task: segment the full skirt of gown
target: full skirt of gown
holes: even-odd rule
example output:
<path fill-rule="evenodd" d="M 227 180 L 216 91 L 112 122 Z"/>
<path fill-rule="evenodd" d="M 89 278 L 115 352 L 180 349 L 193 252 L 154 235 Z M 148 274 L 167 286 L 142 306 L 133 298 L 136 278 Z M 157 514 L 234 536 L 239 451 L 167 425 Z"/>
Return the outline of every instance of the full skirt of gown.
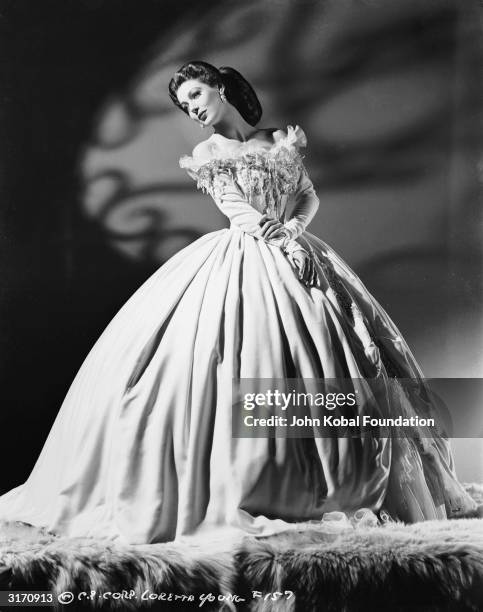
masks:
<path fill-rule="evenodd" d="M 412 354 L 387 314 L 344 261 L 325 243 L 306 231 L 299 240 L 315 252 L 320 286 L 309 288 L 302 284 L 287 257 L 278 248 L 233 227 L 206 234 L 168 260 L 134 294 L 112 320 L 86 358 L 70 388 L 28 481 L 0 497 L 0 519 L 24 521 L 65 536 L 89 536 L 138 543 L 169 541 L 204 529 L 228 524 L 254 534 L 266 534 L 300 522 L 321 520 L 325 512 L 340 511 L 351 515 L 362 507 L 377 512 L 385 508 L 393 517 L 408 521 L 441 518 L 470 510 L 473 503 L 456 479 L 447 440 L 426 440 L 423 450 L 406 439 L 306 438 L 291 439 L 239 438 L 232 436 L 232 379 L 249 378 L 367 378 L 393 375 L 418 378 L 422 375 Z"/>

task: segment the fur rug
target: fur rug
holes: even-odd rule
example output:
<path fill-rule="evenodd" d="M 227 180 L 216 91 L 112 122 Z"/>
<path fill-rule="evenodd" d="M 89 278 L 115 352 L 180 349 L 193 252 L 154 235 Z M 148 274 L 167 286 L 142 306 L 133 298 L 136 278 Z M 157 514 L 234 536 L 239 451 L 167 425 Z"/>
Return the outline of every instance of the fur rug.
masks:
<path fill-rule="evenodd" d="M 300 612 L 323 611 L 332 612 L 387 611 L 483 611 L 483 519 L 472 518 L 447 521 L 431 521 L 410 525 L 391 523 L 382 526 L 351 529 L 336 533 L 328 533 L 316 527 L 303 530 L 296 529 L 265 538 L 241 537 L 228 530 L 220 530 L 217 537 L 202 540 L 187 538 L 181 542 L 149 545 L 125 545 L 96 541 L 86 538 L 63 538 L 21 523 L 0 523 L 0 591 L 42 590 L 53 592 L 53 603 L 57 608 L 73 612 L 96 609 L 109 610 L 244 610 L 252 612 Z M 483 499 L 483 485 L 473 485 L 467 489 L 481 503 Z M 72 593 L 73 603 L 61 605 L 57 598 L 63 591 Z"/>

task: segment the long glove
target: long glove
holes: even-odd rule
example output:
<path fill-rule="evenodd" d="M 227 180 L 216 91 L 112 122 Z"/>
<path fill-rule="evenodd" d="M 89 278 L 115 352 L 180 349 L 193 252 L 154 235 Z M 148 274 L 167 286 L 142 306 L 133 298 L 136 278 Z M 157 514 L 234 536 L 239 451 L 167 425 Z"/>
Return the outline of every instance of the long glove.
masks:
<path fill-rule="evenodd" d="M 316 194 L 314 189 L 313 184 L 308 176 L 307 172 L 304 167 L 300 176 L 295 194 L 295 203 L 292 211 L 289 220 L 285 222 L 284 227 L 287 232 L 290 239 L 294 240 L 300 236 L 314 217 L 319 207 L 319 199 Z"/>
<path fill-rule="evenodd" d="M 263 215 L 252 207 L 248 202 L 240 189 L 232 179 L 227 177 L 226 183 L 224 183 L 222 187 L 218 184 L 217 194 L 212 194 L 223 212 L 229 216 L 232 225 L 251 235 L 268 243 L 281 248 L 285 253 L 289 261 L 299 276 L 302 282 L 308 285 L 318 285 L 318 280 L 317 276 L 314 270 L 314 260 L 313 253 L 307 250 L 295 240 L 288 237 L 288 231 L 283 230 L 286 235 L 278 238 L 266 239 L 262 236 L 260 221 Z M 310 257 L 309 270 L 310 280 L 302 280 L 301 274 L 298 266 L 293 256 L 298 251 L 303 251 Z M 297 221 L 301 223 L 300 217 Z M 302 199 L 298 202 L 302 203 Z"/>
<path fill-rule="evenodd" d="M 282 248 L 285 253 L 290 254 L 298 250 L 305 250 L 303 246 L 290 237 L 290 233 L 294 230 L 283 230 L 285 235 L 283 236 L 266 240 L 262 235 L 260 221 L 263 215 L 249 204 L 244 194 L 232 177 L 226 174 L 226 180 L 221 183 L 219 182 L 215 191 L 212 195 L 220 208 L 230 219 L 232 225 L 253 236 L 258 239 L 263 240 L 269 244 Z"/>

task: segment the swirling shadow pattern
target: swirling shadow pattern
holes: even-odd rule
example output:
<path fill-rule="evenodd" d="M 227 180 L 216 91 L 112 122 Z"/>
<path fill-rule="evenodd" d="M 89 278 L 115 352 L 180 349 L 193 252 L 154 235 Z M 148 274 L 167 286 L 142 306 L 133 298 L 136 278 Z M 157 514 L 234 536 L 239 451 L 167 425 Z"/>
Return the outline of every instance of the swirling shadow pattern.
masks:
<path fill-rule="evenodd" d="M 474 126 L 480 103 L 474 80 L 480 61 L 476 42 L 478 31 L 474 24 L 475 7 L 471 2 L 391 3 L 283 1 L 217 3 L 193 20 L 185 16 L 160 37 L 122 95 L 113 96 L 100 113 L 84 157 L 84 174 L 90 196 L 83 201 L 89 215 L 105 229 L 107 241 L 127 255 L 159 262 L 203 231 L 218 229 L 225 223 L 206 197 L 194 194 L 194 185 L 176 166 L 179 157 L 205 136 L 174 108 L 166 94 L 168 82 L 176 67 L 191 58 L 203 58 L 216 64 L 233 64 L 248 75 L 261 95 L 269 124 L 301 123 L 310 137 L 307 163 L 324 205 L 311 228 L 334 245 L 358 269 L 363 270 L 370 285 L 377 282 L 378 269 L 386 269 L 396 257 L 413 259 L 414 253 L 433 251 L 444 264 L 434 273 L 464 275 L 473 287 L 473 296 L 478 292 L 479 238 L 474 221 L 478 214 L 478 182 L 467 173 L 477 158 L 479 141 Z M 456 297 L 445 302 L 441 294 L 440 326 L 447 326 L 455 313 Z M 167 249 L 158 246 L 174 231 L 181 238 Z M 412 278 L 397 278 L 403 305 L 404 289 Z M 463 313 L 476 307 L 473 301 L 458 306 Z M 459 226 L 456 233 L 447 228 Z"/>

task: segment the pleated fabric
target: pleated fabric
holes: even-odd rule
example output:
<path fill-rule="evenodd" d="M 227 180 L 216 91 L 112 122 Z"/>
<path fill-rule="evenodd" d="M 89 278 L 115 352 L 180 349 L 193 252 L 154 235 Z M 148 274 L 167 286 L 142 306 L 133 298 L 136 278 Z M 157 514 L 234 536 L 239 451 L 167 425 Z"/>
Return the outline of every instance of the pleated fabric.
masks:
<path fill-rule="evenodd" d="M 0 497 L 0 518 L 21 520 L 63 535 L 108 538 L 136 544 L 169 541 L 207 528 L 230 525 L 254 534 L 272 533 L 296 522 L 320 520 L 326 512 L 341 511 L 350 515 L 362 507 L 377 512 L 384 508 L 397 518 L 410 521 L 444 517 L 472 505 L 456 478 L 446 440 L 428 440 L 423 450 L 410 441 L 366 438 L 307 438 L 301 439 L 237 438 L 232 436 L 232 380 L 242 378 L 373 378 L 390 376 L 391 370 L 404 377 L 421 376 L 418 366 L 396 327 L 353 272 L 328 245 L 307 232 L 300 240 L 315 251 L 320 287 L 303 286 L 282 250 L 233 227 L 207 234 L 179 252 L 150 277 L 115 316 L 86 358 L 71 386 L 28 481 Z M 370 382 L 366 393 L 371 400 Z"/>

